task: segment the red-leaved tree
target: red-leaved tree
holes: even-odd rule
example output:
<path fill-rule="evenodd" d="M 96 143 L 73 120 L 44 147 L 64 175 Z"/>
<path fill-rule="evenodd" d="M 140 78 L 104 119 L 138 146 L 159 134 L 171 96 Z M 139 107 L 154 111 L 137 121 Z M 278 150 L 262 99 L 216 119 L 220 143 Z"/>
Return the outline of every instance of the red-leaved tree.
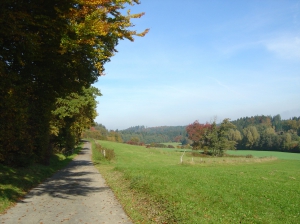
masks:
<path fill-rule="evenodd" d="M 204 139 L 205 134 L 206 134 L 211 130 L 212 126 L 212 125 L 208 123 L 202 124 L 198 123 L 200 122 L 196 120 L 195 122 L 187 126 L 186 129 L 188 136 L 189 139 L 193 141 L 193 149 L 197 149 L 201 147 L 204 143 L 205 137 Z"/>

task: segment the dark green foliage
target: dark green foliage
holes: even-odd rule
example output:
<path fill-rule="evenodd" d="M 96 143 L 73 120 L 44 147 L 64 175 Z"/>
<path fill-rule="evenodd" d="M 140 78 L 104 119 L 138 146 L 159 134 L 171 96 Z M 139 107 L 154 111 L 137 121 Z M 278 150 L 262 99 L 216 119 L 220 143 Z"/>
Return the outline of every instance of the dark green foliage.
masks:
<path fill-rule="evenodd" d="M 272 124 L 275 128 L 276 133 L 277 132 L 282 131 L 282 122 L 281 117 L 279 114 L 275 116 L 272 118 Z"/>
<path fill-rule="evenodd" d="M 59 54 L 61 39 L 67 32 L 68 22 L 60 15 L 67 12 L 71 6 L 71 1 L 57 2 L 59 1 L 21 1 L 8 0 L 1 1 L 0 10 L 0 24 L 1 28 L 0 35 L 0 77 L 4 84 L 0 86 L 0 102 L 7 101 L 7 105 L 1 106 L 1 111 L 15 112 L 15 118 L 19 117 L 23 119 L 21 126 L 17 127 L 20 124 L 13 119 L 7 119 L 6 114 L 0 115 L 1 132 L 0 147 L 0 162 L 11 165 L 21 166 L 26 157 L 34 159 L 45 164 L 49 164 L 49 160 L 52 153 L 50 145 L 50 135 L 49 131 L 50 127 L 51 111 L 54 107 L 55 99 L 58 94 L 64 94 L 76 90 L 84 84 L 91 83 L 96 80 L 96 76 L 91 75 L 82 75 L 82 82 L 77 79 L 73 69 L 63 63 L 72 60 L 65 55 Z M 12 132 L 5 132 L 6 128 L 10 128 L 8 122 L 11 122 Z M 7 153 L 1 151 L 6 151 L 13 156 L 8 159 Z M 18 98 L 21 99 L 16 103 L 13 102 Z M 18 161 L 20 157 L 25 157 L 20 161 Z M 26 106 L 21 109 L 17 107 Z M 90 72 L 86 70 L 86 74 Z M 14 135 L 18 135 L 16 139 Z"/>
<path fill-rule="evenodd" d="M 97 106 L 96 97 L 101 95 L 98 89 L 94 87 L 87 88 L 89 89 L 83 88 L 81 92 L 76 93 L 72 93 L 64 98 L 57 98 L 55 106 L 57 107 L 52 111 L 51 128 L 51 133 L 56 147 L 60 151 L 69 151 L 73 149 L 75 145 L 79 143 L 81 137 L 81 133 L 87 128 L 91 126 L 96 115 L 96 104 Z"/>
<path fill-rule="evenodd" d="M 204 128 L 204 124 L 194 123 L 187 126 L 188 133 L 190 133 L 189 137 L 193 140 L 193 148 L 207 150 L 213 154 L 217 155 L 219 151 L 218 149 L 224 148 L 229 149 L 234 149 L 236 148 L 242 150 L 250 149 L 257 150 L 283 151 L 290 152 L 300 152 L 300 139 L 299 135 L 300 131 L 300 118 L 294 117 L 287 120 L 281 120 L 280 114 L 273 117 L 261 115 L 263 116 L 258 116 L 241 118 L 231 122 L 230 123 L 236 126 L 237 130 L 230 128 L 228 129 L 226 134 L 221 137 L 220 133 L 218 134 L 218 128 L 222 126 L 222 124 L 214 126 L 214 128 L 204 131 L 199 127 L 197 130 L 197 125 Z M 224 139 L 229 141 L 225 143 Z M 198 129 L 200 134 L 197 135 Z"/>
<path fill-rule="evenodd" d="M 93 125 L 94 126 L 89 128 L 91 129 L 87 129 L 83 131 L 82 136 L 84 138 L 89 138 L 99 140 L 107 140 L 108 135 L 109 137 L 109 132 L 104 125 L 96 123 Z"/>
<path fill-rule="evenodd" d="M 228 141 L 226 144 L 226 149 L 235 149 L 233 148 L 242 149 L 267 150 L 277 151 L 300 152 L 300 140 L 299 136 L 300 132 L 300 117 L 296 117 L 286 120 L 281 119 L 280 115 L 273 116 L 268 116 L 260 115 L 262 116 L 245 117 L 230 122 L 236 126 L 236 129 L 229 129 L 226 135 Z M 133 137 L 139 138 L 140 142 L 143 142 L 147 144 L 158 142 L 172 142 L 170 141 L 180 142 L 184 145 L 192 145 L 194 142 L 187 138 L 186 126 L 168 126 L 148 128 L 144 126 L 136 126 L 118 132 L 122 135 L 123 142 L 128 142 Z M 208 146 L 204 145 L 201 149 L 208 150 Z M 212 134 L 210 138 L 214 139 Z M 217 123 L 217 127 L 221 126 Z M 217 149 L 220 146 L 216 146 Z M 195 148 L 195 141 L 194 146 Z"/>
<path fill-rule="evenodd" d="M 166 145 L 161 143 L 152 143 L 148 145 L 150 146 L 148 147 L 159 148 L 170 148 Z"/>
<path fill-rule="evenodd" d="M 224 119 L 222 123 L 217 128 L 217 125 L 214 121 L 211 128 L 204 136 L 204 145 L 207 146 L 208 150 L 212 155 L 217 156 L 223 156 L 225 151 L 231 149 L 235 149 L 236 142 L 234 141 L 229 140 L 228 136 L 229 132 L 231 129 L 235 129 L 235 126 L 228 120 L 230 119 Z"/>
<path fill-rule="evenodd" d="M 105 126 L 101 124 L 95 123 L 93 127 L 89 127 L 91 128 L 84 131 L 83 130 L 82 137 L 85 138 L 91 138 L 97 140 L 106 140 L 116 142 L 123 142 L 121 135 L 118 130 L 114 131 L 112 130 L 108 131 Z M 135 145 L 139 144 L 139 139 L 137 139 L 133 141 L 132 142 L 128 141 L 129 144 L 133 144 Z"/>
<path fill-rule="evenodd" d="M 104 65 L 116 51 L 115 48 L 121 38 L 133 41 L 133 36 L 144 36 L 148 31 L 138 33 L 129 29 L 133 25 L 130 20 L 134 18 L 140 18 L 144 13 L 132 15 L 128 12 L 125 17 L 121 12 L 127 2 L 132 5 L 139 2 L 130 0 L 120 1 L 101 1 L 47 0 L 43 1 L 35 0 L 1 0 L 0 5 L 0 88 L 0 163 L 17 166 L 23 166 L 35 161 L 48 165 L 53 151 L 53 146 L 58 145 L 68 150 L 72 149 L 79 139 L 82 130 L 91 125 L 81 117 L 84 116 L 90 120 L 94 111 L 88 110 L 93 107 L 94 100 L 85 101 L 91 105 L 85 105 L 77 96 L 82 95 L 83 88 L 89 91 L 94 91 L 90 87 L 104 71 Z M 59 107 L 62 111 L 56 111 Z M 57 105 L 63 101 L 62 105 Z"/>
<path fill-rule="evenodd" d="M 151 127 L 147 128 L 143 126 L 136 126 L 123 130 L 119 131 L 120 134 L 124 142 L 128 142 L 132 137 L 136 137 L 139 138 L 140 142 L 147 144 L 158 142 L 173 142 L 177 136 L 186 136 L 185 126 L 171 126 Z"/>
<path fill-rule="evenodd" d="M 86 139 L 86 138 L 91 139 L 103 140 L 107 140 L 106 137 L 107 136 L 103 136 L 100 131 L 96 130 L 86 130 L 82 133 L 82 137 Z"/>
<path fill-rule="evenodd" d="M 189 139 L 187 138 L 189 137 L 185 137 L 181 140 L 181 144 L 184 145 L 192 145 L 193 143 L 193 141 Z"/>
<path fill-rule="evenodd" d="M 265 116 L 261 115 L 263 116 L 258 116 L 241 118 L 233 122 L 242 133 L 243 134 L 242 139 L 237 145 L 237 149 L 247 149 L 262 150 L 279 151 L 296 152 L 300 152 L 300 138 L 298 134 L 300 127 L 300 119 L 296 117 L 286 120 L 281 119 L 280 114 L 273 117 L 269 116 Z"/>
<path fill-rule="evenodd" d="M 236 142 L 237 140 L 235 136 L 235 126 L 228 119 L 224 119 L 222 123 L 218 127 L 215 121 L 211 124 L 207 123 L 205 124 L 201 124 L 197 121 L 187 126 L 186 130 L 188 134 L 189 139 L 193 141 L 192 145 L 194 150 L 198 149 L 202 149 L 206 152 L 214 156 L 223 156 L 225 151 L 231 149 L 235 149 Z"/>

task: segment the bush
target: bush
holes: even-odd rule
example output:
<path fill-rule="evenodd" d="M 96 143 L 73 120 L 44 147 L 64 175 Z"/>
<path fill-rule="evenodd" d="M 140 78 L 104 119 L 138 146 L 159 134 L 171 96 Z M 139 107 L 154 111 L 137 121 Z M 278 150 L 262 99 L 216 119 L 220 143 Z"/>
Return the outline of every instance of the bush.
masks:
<path fill-rule="evenodd" d="M 167 146 L 163 144 L 159 143 L 151 143 L 149 147 L 160 148 L 167 148 Z"/>
<path fill-rule="evenodd" d="M 101 145 L 96 143 L 96 150 L 103 156 L 101 156 L 102 158 L 98 158 L 101 160 L 103 158 L 104 159 L 105 159 L 109 161 L 110 161 L 115 158 L 115 153 L 113 149 L 110 149 L 102 147 Z"/>
<path fill-rule="evenodd" d="M 190 154 L 194 157 L 211 157 L 211 155 L 207 154 L 209 153 L 199 152 L 193 152 Z"/>
<path fill-rule="evenodd" d="M 101 132 L 97 130 L 85 130 L 82 134 L 82 138 L 90 138 L 100 140 L 107 140 L 107 137 L 101 134 Z"/>

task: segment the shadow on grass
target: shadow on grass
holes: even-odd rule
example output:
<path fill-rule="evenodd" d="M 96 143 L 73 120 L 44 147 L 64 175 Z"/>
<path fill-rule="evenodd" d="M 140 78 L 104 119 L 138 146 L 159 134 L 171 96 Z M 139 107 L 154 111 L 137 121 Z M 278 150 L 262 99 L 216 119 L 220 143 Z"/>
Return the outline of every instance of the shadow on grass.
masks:
<path fill-rule="evenodd" d="M 63 168 L 67 166 L 72 160 L 74 156 L 69 157 L 65 157 L 61 155 L 53 155 L 50 160 L 50 165 L 46 166 L 39 164 L 35 164 L 28 167 L 22 168 L 14 168 L 6 166 L 0 164 L 0 213 L 2 213 L 7 207 L 16 202 L 26 194 L 29 190 L 39 184 L 47 178 L 51 177 L 54 173 Z M 87 150 L 87 148 L 81 149 L 83 148 L 79 147 L 75 149 L 75 154 L 79 154 L 83 150 Z"/>

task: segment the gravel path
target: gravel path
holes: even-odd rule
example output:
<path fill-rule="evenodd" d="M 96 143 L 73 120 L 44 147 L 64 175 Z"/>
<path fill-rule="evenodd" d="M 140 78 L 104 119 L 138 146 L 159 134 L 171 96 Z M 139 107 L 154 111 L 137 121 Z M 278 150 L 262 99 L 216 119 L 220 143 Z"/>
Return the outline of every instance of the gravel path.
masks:
<path fill-rule="evenodd" d="M 69 223 L 87 223 L 91 224 L 98 223 L 107 223 L 111 224 L 118 223 L 132 223 L 123 210 L 111 190 L 106 184 L 100 173 L 96 170 L 91 161 L 91 146 L 89 142 L 86 142 L 83 149 L 77 157 L 64 169 L 60 171 L 40 185 L 29 192 L 22 201 L 19 201 L 16 206 L 10 209 L 4 214 L 0 216 L 0 223 L 11 224 L 21 223 L 28 224 Z"/>

